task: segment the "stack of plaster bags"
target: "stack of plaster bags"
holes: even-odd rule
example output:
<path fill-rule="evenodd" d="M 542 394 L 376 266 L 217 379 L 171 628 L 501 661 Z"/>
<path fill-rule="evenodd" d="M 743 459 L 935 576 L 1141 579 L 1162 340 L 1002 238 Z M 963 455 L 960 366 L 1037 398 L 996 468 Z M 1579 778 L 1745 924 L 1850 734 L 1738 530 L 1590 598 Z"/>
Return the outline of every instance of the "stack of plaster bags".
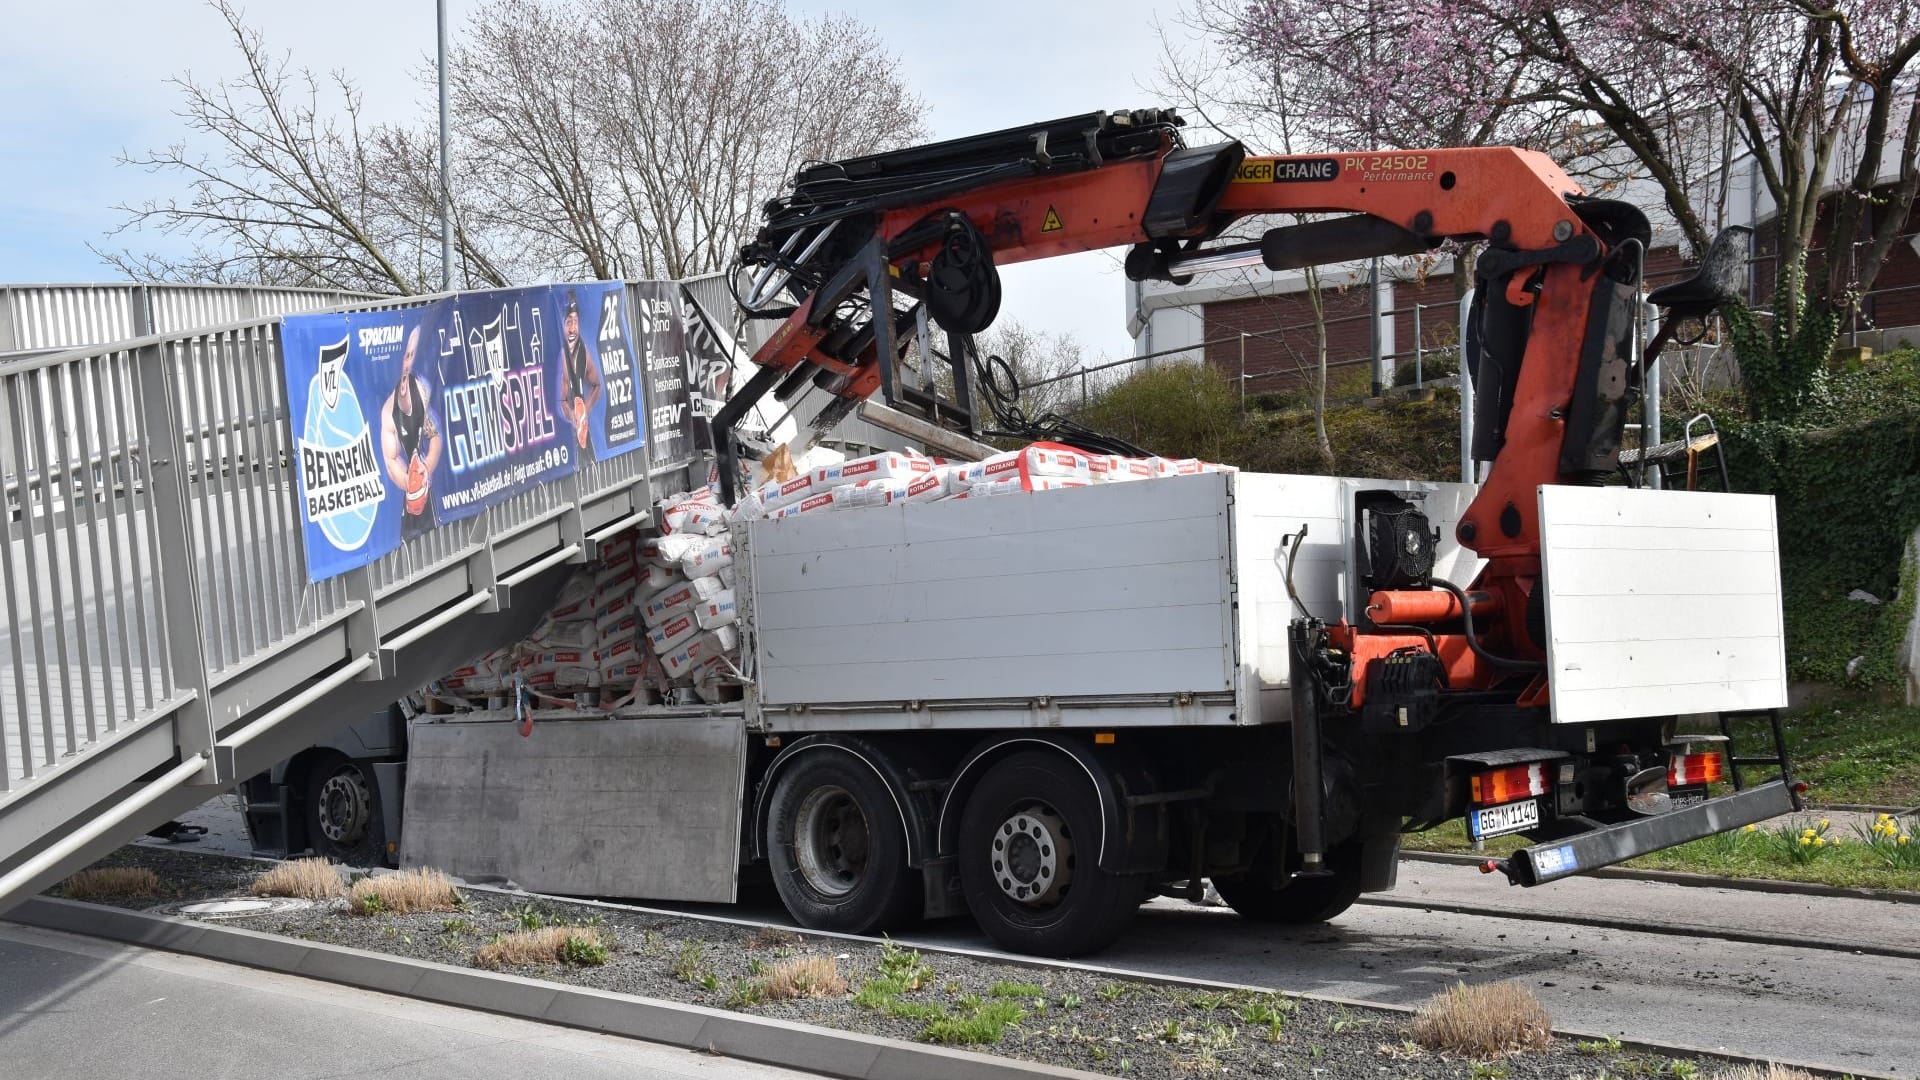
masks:
<path fill-rule="evenodd" d="M 637 530 L 600 546 L 598 563 L 581 570 L 565 585 L 556 606 L 524 642 L 487 654 L 438 682 L 439 696 L 499 704 L 508 694 L 529 693 L 543 706 L 616 708 L 632 704 L 710 704 L 739 698 L 739 636 L 731 525 L 891 505 L 988 498 L 1232 469 L 1195 460 L 1098 455 L 1054 443 L 1038 443 L 972 463 L 954 463 L 909 452 L 890 452 L 798 469 L 753 487 L 728 509 L 710 486 L 661 500 L 663 535 L 643 540 Z"/>

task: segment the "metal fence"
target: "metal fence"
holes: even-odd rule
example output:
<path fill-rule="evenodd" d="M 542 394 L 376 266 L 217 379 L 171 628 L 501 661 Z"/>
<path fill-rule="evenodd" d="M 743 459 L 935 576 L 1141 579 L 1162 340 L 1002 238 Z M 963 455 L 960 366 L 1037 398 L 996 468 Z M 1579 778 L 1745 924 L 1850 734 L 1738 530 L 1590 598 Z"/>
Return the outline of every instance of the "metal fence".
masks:
<path fill-rule="evenodd" d="M 371 294 L 341 291 L 232 285 L 114 283 L 110 284 L 0 284 L 0 354 L 108 344 L 149 335 L 175 333 L 269 316 L 326 309 L 381 298 Z"/>
<path fill-rule="evenodd" d="M 418 536 L 372 566 L 315 584 L 307 582 L 278 318 L 261 318 L 0 362 L 0 427 L 14 468 L 0 474 L 4 558 L 0 558 L 0 734 L 6 765 L 0 772 L 0 810 L 10 792 L 133 728 L 172 718 L 181 761 L 206 755 L 241 722 L 294 689 L 378 673 L 382 654 L 499 599 L 495 587 L 590 553 L 589 535 L 637 524 L 647 504 L 645 450 L 584 468 L 564 481 L 521 493 L 477 516 Z M 320 659 L 311 671 L 284 660 L 298 645 L 344 627 L 352 649 Z M 404 596 L 406 611 L 377 616 L 384 599 Z M 425 303 L 423 297 L 354 306 L 369 309 Z M 412 588 L 435 573 L 449 583 L 442 589 Z M 422 591 L 455 598 L 422 608 Z"/>

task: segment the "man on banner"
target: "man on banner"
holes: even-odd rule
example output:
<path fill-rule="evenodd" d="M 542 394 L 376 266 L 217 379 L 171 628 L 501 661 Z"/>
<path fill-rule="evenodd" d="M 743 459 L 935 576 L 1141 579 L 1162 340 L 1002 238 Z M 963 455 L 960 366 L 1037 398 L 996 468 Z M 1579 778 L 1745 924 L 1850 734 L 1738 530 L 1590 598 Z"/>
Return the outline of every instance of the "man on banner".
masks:
<path fill-rule="evenodd" d="M 564 334 L 561 362 L 564 385 L 564 400 L 574 424 L 578 445 L 584 450 L 590 445 L 589 421 L 592 411 L 602 392 L 602 379 L 594 357 L 580 333 L 579 303 L 576 291 L 569 289 L 564 309 Z"/>
<path fill-rule="evenodd" d="M 430 394 L 424 380 L 412 374 L 421 330 L 416 324 L 407 337 L 398 383 L 382 409 L 382 448 L 387 477 L 404 493 L 401 536 L 404 541 L 433 529 L 435 521 L 429 489 L 444 444 L 430 407 Z"/>

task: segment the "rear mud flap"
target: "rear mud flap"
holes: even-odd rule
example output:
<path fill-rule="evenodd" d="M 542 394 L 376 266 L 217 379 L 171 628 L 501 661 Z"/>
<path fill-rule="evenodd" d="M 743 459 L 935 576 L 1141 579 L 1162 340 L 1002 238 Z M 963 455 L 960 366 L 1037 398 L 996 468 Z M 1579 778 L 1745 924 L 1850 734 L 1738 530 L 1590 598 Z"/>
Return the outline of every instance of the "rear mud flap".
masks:
<path fill-rule="evenodd" d="M 1655 816 L 1604 827 L 1564 839 L 1519 850 L 1498 866 L 1513 883 L 1528 887 L 1567 877 L 1798 810 L 1793 793 L 1784 782 L 1775 781 Z"/>

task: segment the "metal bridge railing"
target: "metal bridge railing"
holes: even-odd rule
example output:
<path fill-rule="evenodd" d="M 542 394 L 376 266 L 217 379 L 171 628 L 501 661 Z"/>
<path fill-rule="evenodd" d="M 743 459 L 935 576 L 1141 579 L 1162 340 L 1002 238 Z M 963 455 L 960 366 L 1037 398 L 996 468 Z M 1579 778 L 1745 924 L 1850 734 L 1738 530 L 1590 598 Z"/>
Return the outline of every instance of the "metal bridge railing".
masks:
<path fill-rule="evenodd" d="M 138 795 L 122 794 L 128 808 L 150 805 L 157 786 L 229 784 L 263 763 L 235 757 L 248 742 L 350 682 L 394 676 L 400 651 L 433 635 L 462 634 L 461 616 L 510 604 L 511 589 L 550 567 L 591 557 L 598 540 L 644 520 L 650 503 L 646 451 L 584 467 L 563 481 L 517 494 L 481 515 L 416 537 L 372 565 L 317 584 L 307 582 L 278 318 L 261 318 L 203 329 L 0 361 L 0 436 L 9 468 L 0 472 L 0 753 L 0 897 L 81 850 L 81 838 L 47 847 L 46 822 L 68 822 L 92 844 L 104 835 L 97 806 L 133 777 L 148 776 Z M 81 782 L 84 764 L 137 741 L 143 757 L 100 772 L 116 779 Z M 354 309 L 415 305 L 435 298 L 418 296 Z M 145 737 L 164 723 L 172 738 Z"/>

